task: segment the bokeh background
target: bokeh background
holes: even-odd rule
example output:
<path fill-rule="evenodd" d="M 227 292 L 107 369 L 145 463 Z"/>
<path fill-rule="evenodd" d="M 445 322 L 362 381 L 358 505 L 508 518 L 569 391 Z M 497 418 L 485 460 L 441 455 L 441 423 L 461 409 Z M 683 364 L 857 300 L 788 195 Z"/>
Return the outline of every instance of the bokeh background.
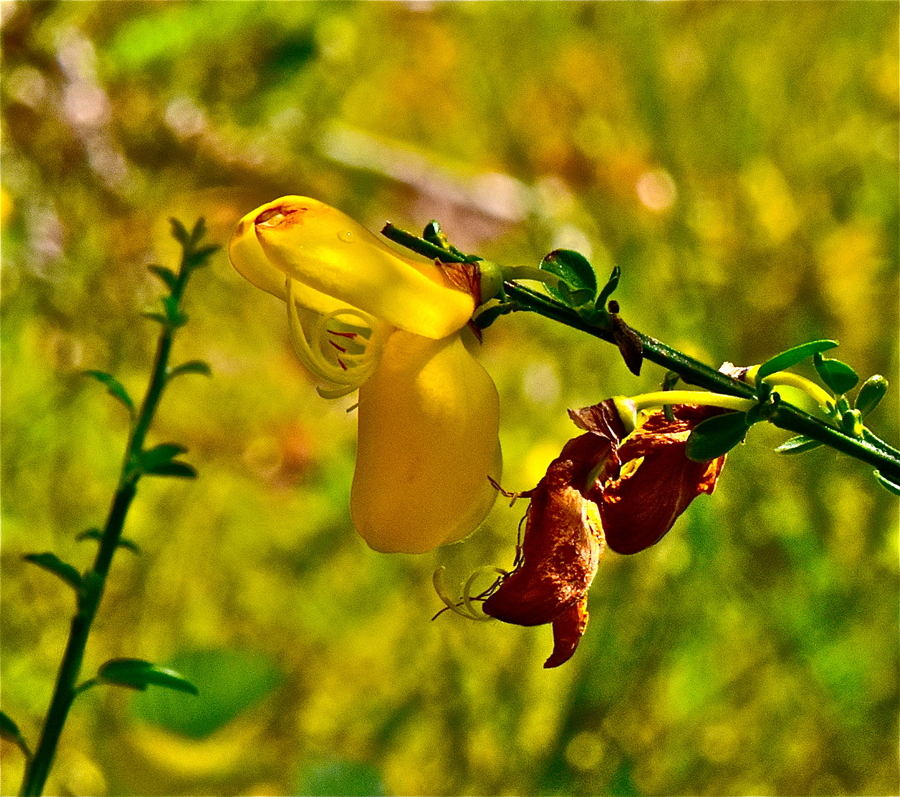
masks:
<path fill-rule="evenodd" d="M 884 2 L 458 2 L 35 2 L 3 2 L 2 320 L 3 706 L 34 744 L 73 610 L 72 594 L 60 581 L 20 559 L 27 552 L 51 550 L 81 568 L 89 564 L 94 544 L 75 535 L 103 522 L 128 431 L 125 413 L 82 369 L 109 370 L 140 396 L 151 362 L 157 326 L 141 317 L 161 292 L 147 265 L 174 262 L 167 217 L 208 218 L 211 241 L 224 245 L 240 215 L 283 194 L 307 194 L 333 204 L 376 230 L 387 220 L 416 231 L 437 217 L 458 247 L 512 265 L 534 265 L 553 247 L 577 248 L 605 275 L 614 263 L 624 270 L 618 298 L 630 324 L 710 363 L 752 364 L 803 340 L 829 336 L 863 377 L 883 373 L 895 388 L 870 422 L 889 442 L 898 443 L 898 8 Z M 176 360 L 205 359 L 215 377 L 185 376 L 165 396 L 151 442 L 182 441 L 199 480 L 144 479 L 125 532 L 143 551 L 118 555 L 84 668 L 86 676 L 110 656 L 135 656 L 174 666 L 199 683 L 202 696 L 96 688 L 75 703 L 49 791 L 77 795 L 881 795 L 898 793 L 898 501 L 876 486 L 869 467 L 824 450 L 787 458 L 772 451 L 787 435 L 761 426 L 732 454 L 714 496 L 698 499 L 661 544 L 632 558 L 607 554 L 592 591 L 588 632 L 575 658 L 555 672 L 540 667 L 551 649 L 551 632 L 440 615 L 430 576 L 441 565 L 456 583 L 481 564 L 511 565 L 522 506 L 500 505 L 468 541 L 424 556 L 375 555 L 354 535 L 347 508 L 355 445 L 352 399 L 324 402 L 291 353 L 283 304 L 243 282 L 220 252 L 190 286 Z M 538 318 L 509 315 L 488 330 L 482 356 L 501 393 L 506 489 L 528 489 L 573 432 L 565 409 L 656 388 L 664 374 L 652 364 L 636 379 L 609 346 Z M 2 794 L 15 793 L 23 765 L 17 748 L 2 746 Z"/>

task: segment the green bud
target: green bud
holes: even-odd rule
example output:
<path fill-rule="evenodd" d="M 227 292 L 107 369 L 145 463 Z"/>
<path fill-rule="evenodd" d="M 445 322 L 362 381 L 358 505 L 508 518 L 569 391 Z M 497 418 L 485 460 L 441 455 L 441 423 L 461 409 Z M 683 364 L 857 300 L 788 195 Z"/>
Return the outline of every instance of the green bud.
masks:
<path fill-rule="evenodd" d="M 855 402 L 855 407 L 864 417 L 870 413 L 880 402 L 886 394 L 888 387 L 888 382 L 886 378 L 880 375 L 872 375 L 861 387 Z"/>
<path fill-rule="evenodd" d="M 480 287 L 480 295 L 478 304 L 480 305 L 501 294 L 503 289 L 504 276 L 502 267 L 498 264 L 492 261 L 482 260 L 475 261 L 479 269 Z"/>
<path fill-rule="evenodd" d="M 844 433 L 857 438 L 862 438 L 864 427 L 860 410 L 854 409 L 844 412 L 841 418 L 841 428 Z"/>

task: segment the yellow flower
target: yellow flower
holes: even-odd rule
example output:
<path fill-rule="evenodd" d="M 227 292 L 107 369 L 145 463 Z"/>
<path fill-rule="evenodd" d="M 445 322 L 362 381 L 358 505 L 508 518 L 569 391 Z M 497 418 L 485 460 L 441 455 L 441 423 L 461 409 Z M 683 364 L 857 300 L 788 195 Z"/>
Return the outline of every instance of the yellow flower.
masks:
<path fill-rule="evenodd" d="M 286 302 L 292 338 L 299 357 L 321 383 L 320 394 L 331 399 L 359 389 L 359 446 L 351 498 L 351 513 L 357 529 L 370 546 L 378 551 L 420 553 L 465 537 L 483 520 L 497 495 L 488 478 L 499 479 L 498 396 L 490 377 L 465 346 L 463 338 L 475 341 L 466 326 L 476 306 L 472 295 L 455 286 L 439 266 L 400 255 L 343 213 L 314 199 L 291 195 L 259 207 L 240 220 L 228 249 L 233 266 L 249 281 Z"/>

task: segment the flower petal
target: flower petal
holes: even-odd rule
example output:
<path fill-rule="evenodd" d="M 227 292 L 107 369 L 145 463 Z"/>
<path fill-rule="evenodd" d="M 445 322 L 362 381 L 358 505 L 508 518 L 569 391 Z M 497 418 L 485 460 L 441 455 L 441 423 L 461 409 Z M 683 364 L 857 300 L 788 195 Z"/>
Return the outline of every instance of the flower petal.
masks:
<path fill-rule="evenodd" d="M 259 213 L 258 209 L 246 215 L 240 220 L 229 242 L 229 259 L 236 270 L 246 279 L 257 287 L 283 300 L 286 300 L 285 283 L 285 273 L 270 262 L 256 236 L 255 220 Z"/>
<path fill-rule="evenodd" d="M 693 499 L 702 493 L 712 493 L 724 462 L 724 456 L 708 462 L 698 463 L 688 460 L 685 454 L 686 442 L 692 428 L 701 421 L 723 411 L 717 408 L 680 405 L 673 408 L 676 420 L 668 421 L 661 410 L 651 413 L 647 421 L 624 440 L 617 453 L 622 465 L 618 475 L 596 488 L 590 496 L 598 502 L 609 548 L 621 554 L 633 554 L 652 546 L 668 532 Z"/>
<path fill-rule="evenodd" d="M 569 660 L 574 653 L 586 629 L 589 616 L 587 608 L 587 594 L 583 598 L 561 614 L 554 620 L 552 626 L 553 630 L 554 646 L 551 656 L 544 663 L 544 668 L 552 668 L 557 667 Z"/>
<path fill-rule="evenodd" d="M 485 518 L 497 495 L 488 478 L 499 479 L 501 464 L 498 438 L 499 398 L 490 376 L 466 349 L 459 334 L 435 341 L 397 329 L 387 339 L 376 372 L 360 387 L 358 453 L 351 495 L 351 512 L 356 528 L 372 549 L 383 552 L 421 553 L 468 536 Z"/>
<path fill-rule="evenodd" d="M 321 202 L 306 197 L 288 196 L 263 206 L 255 212 L 255 227 L 258 240 L 268 260 L 289 277 L 382 319 L 391 325 L 422 336 L 437 339 L 443 338 L 465 326 L 474 311 L 475 301 L 471 295 L 452 286 L 438 267 L 431 263 L 415 261 L 393 250 L 348 216 Z"/>
<path fill-rule="evenodd" d="M 599 463 L 603 462 L 611 449 L 609 441 L 591 432 L 568 442 L 558 458 L 553 461 L 538 486 L 527 494 L 531 500 L 526 517 L 526 526 L 518 566 L 484 602 L 483 612 L 505 622 L 528 626 L 553 622 L 585 598 L 596 573 L 605 546 L 597 506 L 584 497 L 589 476 Z"/>

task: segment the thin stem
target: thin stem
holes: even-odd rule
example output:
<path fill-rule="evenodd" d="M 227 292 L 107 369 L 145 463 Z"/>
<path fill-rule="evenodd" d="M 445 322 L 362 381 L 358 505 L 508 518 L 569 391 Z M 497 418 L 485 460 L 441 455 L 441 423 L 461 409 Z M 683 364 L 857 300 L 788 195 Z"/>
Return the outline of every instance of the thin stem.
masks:
<path fill-rule="evenodd" d="M 769 421 L 780 428 L 809 437 L 873 466 L 888 480 L 900 483 L 900 458 L 884 448 L 890 447 L 876 445 L 866 439 L 852 437 L 785 401 L 781 401 Z M 642 342 L 644 358 L 678 374 L 685 382 L 716 392 L 750 398 L 756 395 L 753 387 L 718 371 L 705 364 L 669 347 L 657 340 L 634 330 Z M 547 298 L 516 285 L 505 285 L 507 295 L 518 305 L 517 309 L 535 312 L 608 342 L 615 343 L 612 331 L 586 323 L 574 311 Z"/>
<path fill-rule="evenodd" d="M 888 480 L 900 484 L 900 453 L 865 429 L 862 439 L 854 437 L 782 400 L 769 421 L 780 428 L 809 437 L 873 466 Z M 754 398 L 757 392 L 751 385 L 733 378 L 651 337 L 633 330 L 642 343 L 644 358 L 678 374 L 684 382 L 715 392 L 746 398 Z M 612 327 L 608 325 L 598 325 L 587 322 L 573 310 L 545 296 L 515 282 L 505 282 L 504 287 L 506 298 L 512 302 L 512 309 L 533 312 L 616 345 Z M 381 231 L 385 236 L 418 253 L 447 262 L 463 262 L 476 259 L 459 257 L 389 224 Z"/>
<path fill-rule="evenodd" d="M 92 567 L 84 574 L 78 594 L 78 609 L 70 624 L 70 632 L 58 672 L 54 690 L 35 753 L 27 764 L 20 793 L 24 797 L 40 797 L 54 760 L 60 737 L 73 701 L 89 681 L 77 687 L 89 634 L 103 595 L 106 581 L 114 555 L 119 545 L 128 511 L 136 494 L 140 471 L 132 466 L 143 450 L 143 445 L 166 384 L 169 358 L 176 326 L 167 323 L 160 334 L 149 384 L 125 452 L 118 486 L 109 510 Z M 193 253 L 191 245 L 185 245 L 177 280 L 171 291 L 174 302 L 179 303 L 188 278 L 192 270 L 189 259 Z"/>

